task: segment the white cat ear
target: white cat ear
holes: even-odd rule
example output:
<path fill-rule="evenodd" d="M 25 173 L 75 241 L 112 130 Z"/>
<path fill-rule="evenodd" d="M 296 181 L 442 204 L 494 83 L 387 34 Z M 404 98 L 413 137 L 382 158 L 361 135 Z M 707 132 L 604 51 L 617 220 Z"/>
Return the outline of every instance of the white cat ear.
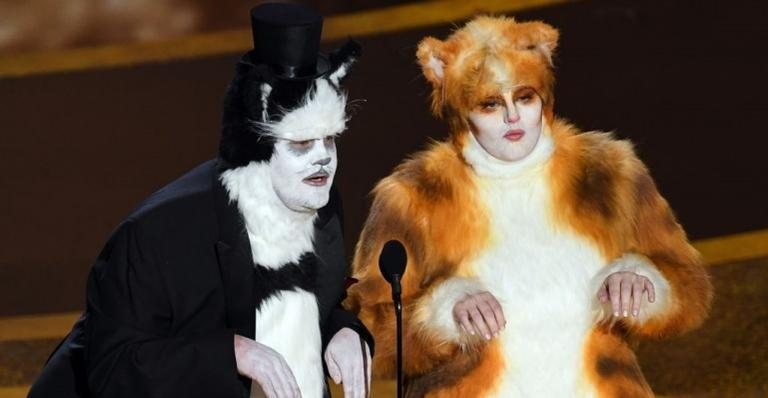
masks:
<path fill-rule="evenodd" d="M 422 72 L 425 77 L 433 86 L 437 87 L 442 85 L 445 75 L 445 62 L 444 58 L 441 54 L 441 49 L 444 43 L 433 37 L 427 37 L 420 42 L 418 47 L 417 54 L 418 62 L 422 68 Z"/>

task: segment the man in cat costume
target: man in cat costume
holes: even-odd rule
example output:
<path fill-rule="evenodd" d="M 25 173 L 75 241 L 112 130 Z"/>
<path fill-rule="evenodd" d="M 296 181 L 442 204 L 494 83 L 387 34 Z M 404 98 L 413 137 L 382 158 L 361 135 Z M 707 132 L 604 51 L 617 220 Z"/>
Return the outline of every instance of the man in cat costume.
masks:
<path fill-rule="evenodd" d="M 117 228 L 99 256 L 88 280 L 86 312 L 51 358 L 29 396 L 34 397 L 248 397 L 308 398 L 328 396 L 324 364 L 334 381 L 344 383 L 345 397 L 365 397 L 373 339 L 356 317 L 339 306 L 345 294 L 346 268 L 337 191 L 331 187 L 337 164 L 335 138 L 346 128 L 346 96 L 339 85 L 359 55 L 359 45 L 349 42 L 328 58 L 318 53 L 323 18 L 302 6 L 286 4 L 265 4 L 251 10 L 255 48 L 242 57 L 226 94 L 219 158 L 203 164 L 148 198 Z"/>
<path fill-rule="evenodd" d="M 358 283 L 351 288 L 347 304 L 371 330 L 380 347 L 374 358 L 374 375 L 393 377 L 395 329 L 388 285 L 379 274 L 375 263 L 385 241 L 399 239 L 406 247 L 409 262 L 402 282 L 406 386 L 409 397 L 647 397 L 653 395 L 637 364 L 631 343 L 635 338 L 672 336 L 699 326 L 707 314 L 713 291 L 699 257 L 630 144 L 599 132 L 581 132 L 554 115 L 552 56 L 559 32 L 543 22 L 519 23 L 510 18 L 478 17 L 443 41 L 429 37 L 420 42 L 416 58 L 432 88 L 432 112 L 449 122 L 450 138 L 412 156 L 375 187 L 373 205 L 357 246 L 353 267 Z"/>

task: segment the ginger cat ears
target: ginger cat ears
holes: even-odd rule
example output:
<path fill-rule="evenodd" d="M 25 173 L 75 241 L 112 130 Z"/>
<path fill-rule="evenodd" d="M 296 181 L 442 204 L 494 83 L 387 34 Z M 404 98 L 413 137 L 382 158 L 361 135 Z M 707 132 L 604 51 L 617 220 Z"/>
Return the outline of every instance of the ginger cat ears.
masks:
<path fill-rule="evenodd" d="M 543 22 L 537 21 L 517 23 L 513 18 L 501 17 L 489 17 L 485 16 L 476 18 L 454 33 L 444 41 L 431 37 L 424 38 L 418 45 L 417 56 L 418 61 L 427 80 L 434 85 L 442 84 L 446 66 L 468 51 L 486 48 L 493 52 L 499 53 L 503 51 L 505 47 L 521 51 L 532 51 L 537 52 L 552 66 L 552 56 L 558 44 L 559 32 L 553 27 Z"/>
<path fill-rule="evenodd" d="M 419 43 L 416 56 L 423 74 L 433 87 L 432 100 L 432 110 L 438 116 L 442 115 L 442 108 L 449 101 L 455 108 L 461 101 L 457 98 L 448 98 L 454 95 L 460 95 L 459 87 L 451 87 L 446 90 L 446 85 L 459 86 L 473 70 L 478 68 L 477 60 L 489 56 L 504 60 L 504 64 L 510 69 L 509 73 L 517 72 L 518 62 L 525 59 L 526 75 L 533 73 L 540 76 L 534 80 L 544 83 L 553 81 L 552 70 L 552 57 L 557 45 L 559 34 L 557 30 L 548 24 L 538 21 L 517 23 L 513 18 L 481 16 L 474 19 L 443 41 L 433 37 L 426 37 Z M 547 83 L 544 87 L 536 87 L 544 91 L 541 95 L 548 95 L 551 88 Z M 531 65 L 530 59 L 534 59 L 534 65 Z"/>

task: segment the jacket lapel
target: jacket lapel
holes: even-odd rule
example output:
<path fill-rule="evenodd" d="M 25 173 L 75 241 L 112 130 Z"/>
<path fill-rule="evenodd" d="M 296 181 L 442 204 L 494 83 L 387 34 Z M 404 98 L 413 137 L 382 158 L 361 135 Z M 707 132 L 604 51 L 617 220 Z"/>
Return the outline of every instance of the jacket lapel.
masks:
<path fill-rule="evenodd" d="M 347 272 L 342 233 L 341 206 L 338 191 L 332 188 L 328 205 L 320 210 L 315 225 L 314 250 L 319 260 L 316 283 L 318 287 L 317 292 L 320 320 L 321 325 L 325 323 L 332 310 L 344 295 L 345 277 Z"/>
<path fill-rule="evenodd" d="M 243 220 L 235 203 L 230 202 L 227 191 L 219 179 L 223 161 L 219 160 L 218 169 L 213 176 L 214 204 L 218 222 L 219 239 L 215 246 L 223 282 L 226 308 L 226 322 L 228 327 L 234 329 L 237 334 L 254 339 L 255 329 L 255 314 L 253 306 L 253 300 L 254 272 L 250 246 Z"/>

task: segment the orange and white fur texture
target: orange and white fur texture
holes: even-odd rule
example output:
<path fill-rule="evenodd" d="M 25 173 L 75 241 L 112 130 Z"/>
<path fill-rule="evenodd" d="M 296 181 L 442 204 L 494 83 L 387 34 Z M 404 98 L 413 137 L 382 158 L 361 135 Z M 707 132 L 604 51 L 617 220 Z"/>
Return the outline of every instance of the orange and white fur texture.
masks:
<path fill-rule="evenodd" d="M 449 122 L 450 138 L 412 156 L 376 185 L 373 205 L 357 246 L 353 268 L 359 282 L 351 287 L 347 304 L 372 331 L 377 343 L 373 372 L 381 378 L 395 375 L 395 326 L 389 286 L 379 274 L 377 259 L 385 241 L 400 239 L 407 249 L 408 262 L 403 281 L 404 367 L 409 397 L 643 397 L 654 396 L 641 372 L 632 349 L 634 338 L 672 336 L 697 327 L 706 316 L 713 292 L 699 255 L 694 249 L 629 142 L 617 140 L 606 133 L 581 131 L 554 116 L 552 56 L 559 32 L 542 22 L 519 23 L 509 18 L 478 17 L 443 41 L 428 36 L 420 43 L 417 56 L 425 76 L 432 86 L 432 111 Z M 531 153 L 519 162 L 502 162 L 485 152 L 471 132 L 467 115 L 483 97 L 496 90 L 498 77 L 533 88 L 543 100 L 542 135 Z M 639 317 L 614 317 L 609 304 L 600 304 L 596 293 L 607 276 L 616 271 L 632 271 L 649 279 L 655 287 L 656 301 L 643 303 Z M 453 304 L 470 294 L 487 290 L 499 300 L 508 325 L 490 342 L 463 332 L 452 317 Z"/>

